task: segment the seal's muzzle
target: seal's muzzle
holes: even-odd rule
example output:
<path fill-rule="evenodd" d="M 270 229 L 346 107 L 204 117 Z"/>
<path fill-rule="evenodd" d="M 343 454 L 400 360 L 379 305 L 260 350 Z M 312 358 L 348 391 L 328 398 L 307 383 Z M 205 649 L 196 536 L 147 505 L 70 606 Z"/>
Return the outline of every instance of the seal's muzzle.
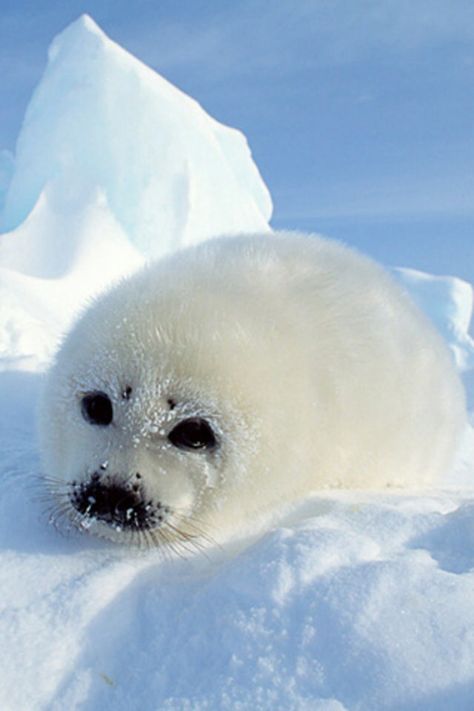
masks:
<path fill-rule="evenodd" d="M 75 488 L 71 496 L 72 505 L 79 513 L 88 518 L 98 520 L 115 527 L 137 530 L 141 530 L 157 526 L 163 519 L 163 507 L 161 503 L 155 503 L 145 500 L 142 493 L 136 485 L 132 488 L 109 480 L 101 481 L 98 474 L 94 474 L 88 483 L 82 483 Z"/>

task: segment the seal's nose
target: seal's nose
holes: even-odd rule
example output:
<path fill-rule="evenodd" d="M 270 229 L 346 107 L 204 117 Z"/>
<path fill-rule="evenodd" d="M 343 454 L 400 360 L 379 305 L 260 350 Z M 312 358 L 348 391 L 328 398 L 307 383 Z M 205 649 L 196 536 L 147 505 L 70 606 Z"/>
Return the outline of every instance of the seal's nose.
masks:
<path fill-rule="evenodd" d="M 94 475 L 90 482 L 82 484 L 75 489 L 71 497 L 72 504 L 77 511 L 88 518 L 97 519 L 115 527 L 138 529 L 147 527 L 149 516 L 149 508 L 139 493 L 114 482 L 108 481 L 103 482 L 99 480 L 98 476 Z"/>

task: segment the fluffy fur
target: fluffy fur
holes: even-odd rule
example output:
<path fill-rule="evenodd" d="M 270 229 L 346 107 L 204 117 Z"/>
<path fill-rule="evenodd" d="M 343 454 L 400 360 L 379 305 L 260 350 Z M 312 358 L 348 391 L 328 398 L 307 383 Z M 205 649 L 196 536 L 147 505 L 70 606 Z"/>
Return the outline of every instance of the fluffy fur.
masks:
<path fill-rule="evenodd" d="M 46 384 L 39 418 L 44 471 L 61 513 L 100 535 L 119 540 L 164 543 L 190 540 L 200 532 L 229 531 L 313 490 L 331 488 L 418 487 L 432 484 L 450 464 L 465 418 L 463 391 L 447 349 L 433 328 L 396 283 L 376 263 L 336 243 L 319 237 L 290 233 L 216 239 L 180 252 L 146 268 L 106 293 L 84 314 L 64 342 Z M 135 485 L 136 500 L 163 512 L 150 523 L 126 527 L 74 509 L 71 500 L 93 478 L 128 491 Z M 212 450 L 185 451 L 172 445 L 167 437 L 177 423 L 189 417 L 201 417 L 211 424 L 218 443 Z M 106 427 L 88 423 L 80 409 L 85 393 L 106 392 L 113 406 L 113 421 Z"/>

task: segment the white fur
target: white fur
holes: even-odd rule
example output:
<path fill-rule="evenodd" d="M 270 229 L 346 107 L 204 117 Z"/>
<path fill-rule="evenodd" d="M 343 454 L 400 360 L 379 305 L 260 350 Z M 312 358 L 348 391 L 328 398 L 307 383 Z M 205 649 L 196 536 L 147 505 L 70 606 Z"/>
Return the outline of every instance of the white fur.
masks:
<path fill-rule="evenodd" d="M 191 519 L 209 533 L 234 528 L 314 490 L 337 487 L 421 487 L 434 483 L 450 464 L 464 420 L 464 395 L 447 349 L 427 320 L 396 284 L 377 264 L 331 240 L 291 233 L 216 239 L 172 255 L 126 280 L 102 297 L 84 314 L 66 340 L 46 383 L 40 416 L 44 473 L 65 484 L 85 480 L 105 461 L 110 472 L 124 480 L 141 471 L 147 494 L 172 508 L 176 525 Z M 182 452 L 168 443 L 167 434 L 176 422 L 188 415 L 206 416 L 219 435 L 220 447 L 214 452 Z M 113 401 L 114 423 L 107 427 L 90 426 L 81 416 L 80 394 L 96 390 L 105 391 Z M 102 523 L 95 532 L 114 538 L 119 536 Z M 129 402 L 120 397 L 127 384 L 134 389 Z M 169 409 L 167 398 L 177 401 L 174 411 Z"/>

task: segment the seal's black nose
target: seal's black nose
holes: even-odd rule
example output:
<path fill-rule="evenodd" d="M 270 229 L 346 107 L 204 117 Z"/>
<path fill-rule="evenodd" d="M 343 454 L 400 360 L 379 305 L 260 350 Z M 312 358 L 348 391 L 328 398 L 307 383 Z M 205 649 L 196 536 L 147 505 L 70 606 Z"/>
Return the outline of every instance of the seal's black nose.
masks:
<path fill-rule="evenodd" d="M 71 501 L 75 509 L 84 516 L 102 521 L 115 527 L 128 528 L 137 530 L 147 528 L 150 523 L 150 502 L 146 503 L 139 493 L 111 481 L 101 482 L 96 474 L 90 482 L 82 484 L 73 491 Z"/>

